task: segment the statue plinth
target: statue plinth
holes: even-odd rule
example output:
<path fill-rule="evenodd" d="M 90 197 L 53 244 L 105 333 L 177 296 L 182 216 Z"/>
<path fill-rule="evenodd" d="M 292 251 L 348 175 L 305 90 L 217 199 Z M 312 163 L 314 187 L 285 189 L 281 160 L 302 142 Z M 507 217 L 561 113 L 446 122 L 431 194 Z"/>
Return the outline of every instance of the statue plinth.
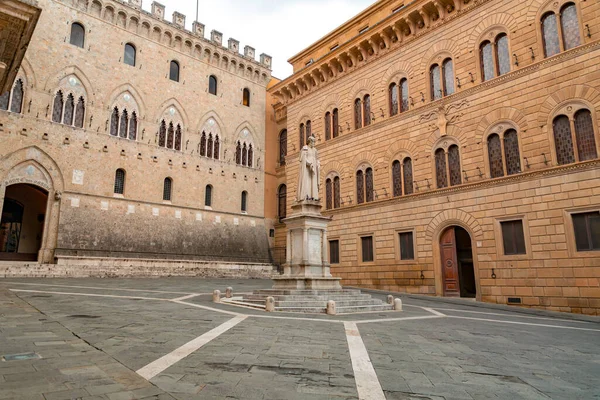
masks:
<path fill-rule="evenodd" d="M 273 289 L 320 290 L 341 290 L 340 279 L 331 276 L 328 253 L 327 228 L 330 218 L 320 215 L 321 203 L 317 200 L 303 200 L 295 202 L 292 206 L 292 215 L 283 220 L 287 228 L 286 262 L 283 266 L 284 274 L 273 278 L 274 282 Z"/>

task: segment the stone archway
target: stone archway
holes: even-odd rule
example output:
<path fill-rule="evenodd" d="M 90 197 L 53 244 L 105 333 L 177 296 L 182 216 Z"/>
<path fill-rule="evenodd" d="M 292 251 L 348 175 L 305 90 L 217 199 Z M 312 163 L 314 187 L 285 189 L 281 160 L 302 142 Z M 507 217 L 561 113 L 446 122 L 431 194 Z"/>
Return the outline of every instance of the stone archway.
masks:
<path fill-rule="evenodd" d="M 37 147 L 32 147 L 19 150 L 6 156 L 0 160 L 0 210 L 4 209 L 5 197 L 14 201 L 19 196 L 27 201 L 28 196 L 27 191 L 32 190 L 28 195 L 41 197 L 28 205 L 37 215 L 33 216 L 34 220 L 43 216 L 40 233 L 30 233 L 39 236 L 39 243 L 36 242 L 35 247 L 39 249 L 36 260 L 40 263 L 54 263 L 54 254 L 57 244 L 61 194 L 64 186 L 64 182 L 58 166 L 47 154 Z M 42 201 L 46 202 L 44 212 L 38 212 Z M 32 215 L 27 216 L 31 221 Z M 33 247 L 29 246 L 27 252 Z"/>

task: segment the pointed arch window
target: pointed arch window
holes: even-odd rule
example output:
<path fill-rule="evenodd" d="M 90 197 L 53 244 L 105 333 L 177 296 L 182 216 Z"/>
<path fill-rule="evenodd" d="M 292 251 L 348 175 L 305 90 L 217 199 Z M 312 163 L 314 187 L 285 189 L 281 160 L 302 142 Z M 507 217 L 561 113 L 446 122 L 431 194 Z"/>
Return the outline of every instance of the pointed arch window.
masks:
<path fill-rule="evenodd" d="M 85 36 L 85 29 L 82 24 L 74 22 L 71 26 L 70 40 L 70 44 L 74 45 L 81 48 L 84 48 Z"/>
<path fill-rule="evenodd" d="M 164 179 L 163 194 L 163 201 L 171 201 L 172 195 L 172 179 L 168 177 Z"/>
<path fill-rule="evenodd" d="M 243 191 L 241 195 L 241 211 L 242 213 L 246 213 L 247 211 L 247 200 L 248 195 L 247 191 Z"/>
<path fill-rule="evenodd" d="M 53 108 L 52 121 L 55 122 L 60 123 L 62 122 L 63 110 L 64 103 L 63 100 L 63 94 L 60 90 L 56 93 L 53 104 Z"/>
<path fill-rule="evenodd" d="M 213 154 L 212 155 L 213 147 L 213 138 L 212 134 L 209 134 L 207 142 L 207 148 L 206 155 L 208 158 L 212 158 Z"/>
<path fill-rule="evenodd" d="M 136 111 L 132 112 L 131 118 L 129 124 L 129 134 L 128 132 L 129 139 L 135 141 L 137 138 L 137 116 Z"/>
<path fill-rule="evenodd" d="M 75 106 L 74 102 L 74 98 L 72 94 L 71 93 L 67 95 L 67 100 L 66 98 L 64 113 L 63 124 L 68 125 L 73 125 L 74 111 Z"/>
<path fill-rule="evenodd" d="M 167 136 L 167 140 L 166 147 L 170 149 L 172 149 L 174 145 L 174 127 L 173 122 L 170 122 L 168 126 Z"/>
<path fill-rule="evenodd" d="M 248 88 L 244 88 L 243 91 L 243 105 L 247 107 L 250 107 L 250 91 Z"/>
<path fill-rule="evenodd" d="M 213 188 L 212 185 L 208 184 L 210 185 L 206 185 L 205 190 L 205 206 L 208 207 L 212 207 L 212 192 Z"/>
<path fill-rule="evenodd" d="M 114 190 L 114 194 L 118 194 L 123 195 L 124 193 L 125 175 L 125 171 L 122 169 L 117 169 L 115 175 Z"/>
<path fill-rule="evenodd" d="M 214 154 L 213 156 L 215 160 L 219 160 L 220 158 L 220 142 L 219 135 L 217 135 L 215 136 L 214 149 Z"/>
<path fill-rule="evenodd" d="M 563 43 L 564 51 L 579 46 L 581 43 L 579 25 L 576 7 L 574 3 L 568 3 L 562 7 L 560 16 L 561 18 L 561 26 Z"/>
<path fill-rule="evenodd" d="M 79 97 L 76 107 L 74 126 L 79 128 L 83 128 L 85 112 L 85 101 L 83 97 Z"/>
<path fill-rule="evenodd" d="M 23 100 L 24 96 L 24 87 L 22 79 L 17 79 L 14 84 L 12 90 L 6 91 L 0 98 L 0 110 L 6 110 L 15 113 L 22 113 Z"/>
<path fill-rule="evenodd" d="M 5 91 L 0 97 L 0 110 L 9 110 L 9 105 L 11 96 L 11 92 L 9 91 Z"/>
<path fill-rule="evenodd" d="M 238 140 L 236 147 L 236 153 L 235 158 L 236 156 L 236 163 L 237 165 L 241 165 L 242 159 L 242 149 L 241 144 Z"/>
<path fill-rule="evenodd" d="M 166 143 L 166 121 L 162 120 L 160 125 L 159 132 L 159 136 L 158 143 L 159 147 L 165 147 Z M 112 131 L 111 129 L 111 133 L 112 135 Z M 116 133 L 115 135 L 112 136 L 116 136 Z"/>
<path fill-rule="evenodd" d="M 283 184 L 279 187 L 278 192 L 278 212 L 279 222 L 283 221 L 281 220 L 285 218 L 286 218 L 287 206 L 287 188 L 285 184 Z"/>
<path fill-rule="evenodd" d="M 110 134 L 113 136 L 118 136 L 119 122 L 119 111 L 117 107 L 116 106 L 113 110 L 111 117 L 111 121 Z"/>
<path fill-rule="evenodd" d="M 200 143 L 200 155 L 202 156 L 206 156 L 207 138 L 205 132 L 202 132 Z"/>
<path fill-rule="evenodd" d="M 217 95 L 217 90 L 218 84 L 217 79 L 214 75 L 210 75 L 209 78 L 209 93 L 213 95 Z"/>
<path fill-rule="evenodd" d="M 169 79 L 176 82 L 179 82 L 180 76 L 180 67 L 178 62 L 174 60 L 173 59 L 170 63 Z"/>
<path fill-rule="evenodd" d="M 245 166 L 247 165 L 247 162 L 248 150 L 245 142 L 242 147 L 242 165 Z"/>
<path fill-rule="evenodd" d="M 127 110 L 123 110 L 120 117 L 119 133 L 119 137 L 126 138 L 128 134 L 128 114 Z"/>
<path fill-rule="evenodd" d="M 285 159 L 287 155 L 287 130 L 285 129 L 280 132 L 279 139 L 279 164 L 280 166 L 284 166 L 286 162 Z"/>
<path fill-rule="evenodd" d="M 124 56 L 123 60 L 125 64 L 132 66 L 136 66 L 136 49 L 134 45 L 130 43 L 126 43 L 124 47 Z"/>
<path fill-rule="evenodd" d="M 159 130 L 158 141 L 158 146 L 163 147 L 169 149 L 180 151 L 181 150 L 182 136 L 182 129 L 181 124 L 170 121 L 168 123 L 163 119 L 160 126 Z M 126 135 L 121 137 L 128 137 Z M 137 118 L 136 123 L 137 125 Z"/>
<path fill-rule="evenodd" d="M 253 148 L 252 144 L 250 144 L 248 150 L 248 157 L 247 166 L 249 167 L 253 167 Z"/>
<path fill-rule="evenodd" d="M 179 124 L 177 124 L 175 131 L 175 140 L 174 149 L 178 151 L 181 151 L 182 139 L 182 134 L 181 125 Z"/>

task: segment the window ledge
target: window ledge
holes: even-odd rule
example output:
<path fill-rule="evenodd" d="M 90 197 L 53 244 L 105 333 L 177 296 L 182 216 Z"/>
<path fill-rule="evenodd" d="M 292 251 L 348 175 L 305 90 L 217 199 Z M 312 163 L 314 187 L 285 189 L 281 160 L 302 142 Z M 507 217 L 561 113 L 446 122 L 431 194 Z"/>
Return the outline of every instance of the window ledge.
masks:
<path fill-rule="evenodd" d="M 113 197 L 118 198 L 124 198 L 124 195 L 123 194 L 119 194 L 115 193 L 114 192 Z"/>
<path fill-rule="evenodd" d="M 213 210 L 211 206 L 204 206 L 204 209 L 207 210 Z"/>
<path fill-rule="evenodd" d="M 172 202 L 167 200 L 163 200 L 162 203 L 165 204 L 171 205 L 172 203 Z"/>

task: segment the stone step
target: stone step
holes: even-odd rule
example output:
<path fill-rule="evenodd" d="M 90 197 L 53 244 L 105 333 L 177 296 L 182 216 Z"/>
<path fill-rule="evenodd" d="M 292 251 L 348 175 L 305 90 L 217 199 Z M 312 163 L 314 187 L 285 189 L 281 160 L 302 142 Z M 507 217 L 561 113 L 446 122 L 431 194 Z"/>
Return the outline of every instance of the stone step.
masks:
<path fill-rule="evenodd" d="M 393 310 L 393 305 L 382 303 L 384 304 L 376 305 L 354 306 L 344 306 L 336 307 L 337 314 L 342 314 L 362 312 L 379 311 L 386 311 Z"/>
<path fill-rule="evenodd" d="M 318 295 L 341 294 L 352 294 L 359 295 L 361 294 L 360 290 L 356 289 L 330 290 L 290 290 L 268 289 L 262 289 L 256 290 L 252 294 L 272 296 L 279 295 Z"/>
<path fill-rule="evenodd" d="M 330 300 L 339 301 L 343 301 L 362 300 L 371 299 L 371 295 L 363 294 L 361 295 L 333 295 L 311 296 L 297 296 L 279 295 L 271 296 L 277 301 L 304 301 L 308 300 L 313 301 L 326 301 Z M 264 301 L 269 296 L 263 295 L 249 295 L 244 297 L 245 299 L 252 300 L 260 300 Z"/>
<path fill-rule="evenodd" d="M 275 304 L 276 307 L 295 307 L 293 306 L 302 307 L 326 307 L 328 301 L 276 301 Z M 377 299 L 367 299 L 363 300 L 339 301 L 335 301 L 336 307 L 349 306 L 355 306 L 378 305 L 384 305 L 381 301 Z"/>

